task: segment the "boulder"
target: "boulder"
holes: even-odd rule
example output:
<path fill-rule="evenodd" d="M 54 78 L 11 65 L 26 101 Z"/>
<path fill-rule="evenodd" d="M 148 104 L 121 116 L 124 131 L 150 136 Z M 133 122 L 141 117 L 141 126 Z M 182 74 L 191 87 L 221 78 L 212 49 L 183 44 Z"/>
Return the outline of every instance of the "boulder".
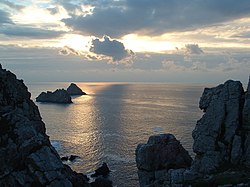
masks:
<path fill-rule="evenodd" d="M 81 158 L 79 156 L 75 155 L 71 155 L 69 156 L 65 156 L 61 157 L 61 160 L 64 161 L 69 161 L 73 162 L 74 161 L 78 158 Z"/>
<path fill-rule="evenodd" d="M 93 177 L 104 176 L 104 177 L 108 175 L 110 172 L 110 171 L 106 163 L 104 162 L 101 167 L 99 167 L 96 171 L 95 169 L 95 173 L 90 176 Z"/>
<path fill-rule="evenodd" d="M 67 88 L 67 92 L 71 95 L 86 95 L 86 93 L 81 90 L 76 84 L 72 83 L 71 83 L 69 87 Z"/>
<path fill-rule="evenodd" d="M 192 159 L 190 155 L 188 153 L 182 146 L 178 140 L 177 141 L 173 134 L 162 134 L 158 135 L 155 135 L 150 137 L 147 143 L 148 144 L 140 144 L 137 146 L 136 153 L 136 160 L 137 166 L 139 170 L 152 171 L 160 170 L 165 169 L 167 170 L 172 169 L 176 169 L 189 167 L 191 165 Z"/>
<path fill-rule="evenodd" d="M 53 92 L 47 91 L 47 94 L 46 92 L 42 92 L 36 99 L 37 102 L 42 102 L 59 103 L 63 103 L 67 104 L 68 103 L 72 103 L 71 97 L 67 91 L 63 89 L 57 89 L 57 90 Z"/>
<path fill-rule="evenodd" d="M 112 187 L 112 181 L 109 180 L 109 179 L 102 177 L 98 177 L 95 181 L 91 183 L 91 187 Z"/>
<path fill-rule="evenodd" d="M 81 186 L 86 187 L 90 185 L 84 176 L 75 172 L 68 166 L 63 164 L 58 154 L 50 142 L 48 137 L 45 132 L 45 125 L 41 119 L 41 117 L 38 108 L 30 98 L 31 95 L 22 80 L 18 80 L 14 74 L 1 68 L 0 65 L 0 159 L 0 186 L 65 186 L 69 187 L 74 186 Z"/>

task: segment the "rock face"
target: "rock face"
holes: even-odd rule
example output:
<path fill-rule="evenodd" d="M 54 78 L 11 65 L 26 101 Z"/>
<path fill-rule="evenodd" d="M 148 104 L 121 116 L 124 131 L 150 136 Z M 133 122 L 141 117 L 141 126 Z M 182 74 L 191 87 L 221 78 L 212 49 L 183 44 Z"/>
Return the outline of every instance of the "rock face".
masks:
<path fill-rule="evenodd" d="M 48 137 L 45 133 L 45 125 L 42 120 L 37 107 L 30 98 L 31 95 L 28 91 L 22 80 L 17 80 L 15 75 L 10 72 L 0 68 L 0 186 L 52 186 L 63 186 L 67 187 L 76 186 L 89 186 L 83 174 L 79 174 L 71 170 L 70 167 L 62 163 L 58 154 L 51 144 Z"/>
<path fill-rule="evenodd" d="M 173 134 L 161 134 L 159 135 L 151 136 L 146 144 L 138 144 L 136 151 L 136 160 L 137 166 L 139 170 L 139 178 L 145 178 L 144 180 L 140 180 L 140 185 L 143 186 L 147 185 L 161 178 L 163 173 L 171 169 L 180 169 L 189 167 L 191 165 L 192 159 L 188 153 L 176 139 Z"/>
<path fill-rule="evenodd" d="M 166 169 L 176 169 L 189 167 L 191 165 L 192 159 L 188 153 L 176 139 L 173 134 L 161 134 L 159 135 L 151 136 L 148 141 L 147 144 L 139 144 L 136 150 L 136 161 L 138 169 L 148 171 L 152 171 Z"/>
<path fill-rule="evenodd" d="M 250 78 L 249 76 L 249 80 L 246 93 L 245 96 L 245 101 L 243 111 L 243 117 L 242 115 L 243 121 L 243 125 L 245 129 L 250 130 L 250 111 L 249 113 L 250 109 Z"/>
<path fill-rule="evenodd" d="M 37 103 L 38 102 L 42 102 L 59 103 L 72 103 L 71 97 L 67 91 L 63 89 L 57 89 L 57 90 L 53 92 L 47 91 L 47 93 L 43 92 L 36 98 Z"/>
<path fill-rule="evenodd" d="M 205 113 L 201 119 L 197 123 L 192 135 L 194 139 L 193 150 L 200 157 L 195 159 L 192 168 L 199 173 L 205 174 L 209 174 L 215 172 L 219 169 L 225 165 L 234 165 L 239 164 L 243 162 L 242 157 L 243 152 L 241 142 L 243 142 L 242 129 L 242 113 L 244 102 L 244 93 L 241 82 L 235 81 L 228 81 L 224 84 L 210 89 L 206 88 L 204 91 L 199 104 L 200 109 L 204 110 Z"/>
<path fill-rule="evenodd" d="M 69 87 L 67 88 L 67 92 L 71 95 L 86 95 L 86 93 L 81 90 L 76 84 L 72 83 L 71 83 Z"/>
<path fill-rule="evenodd" d="M 176 169 L 172 170 L 167 167 L 163 168 L 166 169 L 161 171 L 154 165 L 159 165 L 159 161 L 163 151 L 159 149 L 153 150 L 155 159 L 148 156 L 148 152 L 140 152 L 139 157 L 145 157 L 150 166 L 151 167 L 141 167 L 140 160 L 136 159 L 139 172 L 138 171 L 141 186 L 153 185 L 154 186 L 182 186 L 188 185 L 195 186 L 214 186 L 232 184 L 237 184 L 241 183 L 245 186 L 250 185 L 249 179 L 250 177 L 250 82 L 246 92 L 243 91 L 242 84 L 238 81 L 234 81 L 230 80 L 214 88 L 205 88 L 199 103 L 200 109 L 204 111 L 204 115 L 202 117 L 197 123 L 192 135 L 194 139 L 193 150 L 196 154 L 196 156 L 190 167 L 186 167 L 185 169 Z M 168 156 L 164 156 L 167 162 L 171 160 Z M 138 147 L 136 153 L 138 158 Z M 145 173 L 145 171 L 151 171 L 149 172 Z"/>
<path fill-rule="evenodd" d="M 110 172 L 110 171 L 106 163 L 104 162 L 101 167 L 99 167 L 96 171 L 95 169 L 95 173 L 90 176 L 92 177 L 96 177 L 101 176 L 106 177 Z"/>

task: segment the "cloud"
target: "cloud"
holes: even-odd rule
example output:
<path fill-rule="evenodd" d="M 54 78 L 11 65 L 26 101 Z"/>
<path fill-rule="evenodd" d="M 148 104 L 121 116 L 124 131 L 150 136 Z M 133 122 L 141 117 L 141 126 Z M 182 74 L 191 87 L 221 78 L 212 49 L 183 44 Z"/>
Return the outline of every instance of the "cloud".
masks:
<path fill-rule="evenodd" d="M 200 0 L 189 0 L 191 1 L 181 0 L 177 1 L 171 0 L 168 1 L 164 0 L 151 1 L 153 0 L 125 0 L 123 1 L 110 0 L 106 1 L 85 1 L 86 4 L 94 7 L 92 14 L 85 16 L 72 14 L 71 17 L 63 20 L 65 24 L 73 29 L 88 35 L 102 36 L 107 35 L 114 37 L 120 37 L 124 35 L 132 33 L 149 35 L 153 36 L 165 33 L 169 31 L 191 30 L 210 25 L 212 25 L 244 17 L 248 17 L 250 14 L 249 10 L 250 4 L 250 0 L 241 0 L 237 1 L 233 0 L 212 0 L 208 1 Z M 67 3 L 64 1 L 64 8 L 72 11 L 75 5 L 72 3 Z"/>
<path fill-rule="evenodd" d="M 59 52 L 60 55 L 68 55 L 72 54 L 77 55 L 81 55 L 81 53 L 72 48 L 68 47 L 69 46 L 64 46 L 63 49 L 62 48 Z"/>
<path fill-rule="evenodd" d="M 199 55 L 204 53 L 202 49 L 197 45 L 199 44 L 187 44 L 185 45 L 185 49 L 184 49 L 186 54 L 190 55 L 195 54 L 195 55 Z"/>
<path fill-rule="evenodd" d="M 162 63 L 162 67 L 167 70 L 180 71 L 185 71 L 186 68 L 184 66 L 178 65 L 173 61 L 163 61 Z"/>
<path fill-rule="evenodd" d="M 246 32 L 242 32 L 231 36 L 231 38 L 238 38 L 249 39 L 250 37 L 250 31 Z"/>
<path fill-rule="evenodd" d="M 13 24 L 12 20 L 8 17 L 10 17 L 10 14 L 0 9 L 0 25 L 7 24 Z"/>
<path fill-rule="evenodd" d="M 134 54 L 133 51 L 126 49 L 125 48 L 123 43 L 116 40 L 112 40 L 110 37 L 106 36 L 105 36 L 101 39 L 98 38 L 92 39 L 91 46 L 89 50 L 91 52 L 95 54 L 100 57 L 104 56 L 105 57 L 111 58 L 112 62 L 113 63 L 117 63 L 121 62 L 121 63 L 130 61 L 131 63 L 131 58 L 132 58 Z"/>
<path fill-rule="evenodd" d="M 47 30 L 33 27 L 29 26 L 11 25 L 5 25 L 0 28 L 0 34 L 3 34 L 7 36 L 13 37 L 23 37 L 40 39 L 53 38 L 58 37 L 65 32 L 61 31 L 59 31 Z"/>
<path fill-rule="evenodd" d="M 7 7 L 9 9 L 18 10 L 22 10 L 20 9 L 24 8 L 24 6 L 17 4 L 11 2 L 6 0 L 1 0 L 0 5 L 3 7 Z"/>

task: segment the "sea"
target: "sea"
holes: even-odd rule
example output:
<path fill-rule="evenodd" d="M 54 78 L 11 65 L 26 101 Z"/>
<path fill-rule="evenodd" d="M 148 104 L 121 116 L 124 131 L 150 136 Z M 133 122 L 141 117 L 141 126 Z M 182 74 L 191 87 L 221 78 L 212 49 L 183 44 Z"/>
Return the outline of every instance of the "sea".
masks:
<path fill-rule="evenodd" d="M 149 136 L 162 133 L 172 133 L 190 153 L 193 157 L 192 146 L 193 142 L 192 133 L 198 119 L 200 119 L 203 113 L 198 107 L 199 99 L 204 89 L 204 85 L 191 84 L 143 83 L 116 83 L 96 82 L 98 83 L 77 82 L 76 84 L 88 95 L 76 96 L 72 98 L 73 104 L 63 104 L 41 103 L 35 102 L 46 125 L 46 131 L 53 145 L 61 156 L 77 155 L 79 158 L 72 162 L 68 161 L 65 162 L 76 171 L 89 175 L 96 169 L 106 162 L 111 171 L 109 177 L 113 182 L 113 186 L 126 187 L 138 187 L 139 185 L 135 156 L 135 151 L 138 144 L 147 142 Z M 51 82 L 49 83 L 31 83 L 27 84 L 28 88 L 32 95 L 33 101 L 43 91 L 53 91 L 59 88 L 67 88 L 71 82 Z"/>

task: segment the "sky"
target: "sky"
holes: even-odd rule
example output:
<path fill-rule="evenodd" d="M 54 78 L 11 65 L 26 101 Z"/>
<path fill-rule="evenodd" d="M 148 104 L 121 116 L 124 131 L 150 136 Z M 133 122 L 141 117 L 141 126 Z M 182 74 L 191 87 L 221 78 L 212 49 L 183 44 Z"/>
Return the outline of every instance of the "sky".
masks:
<path fill-rule="evenodd" d="M 27 82 L 71 81 L 102 82 L 108 81 L 119 82 L 144 82 L 189 83 L 221 83 L 229 79 L 240 80 L 243 84 L 247 83 L 250 70 L 250 0 L 244 0 L 133 0 L 0 0 L 0 62 L 4 67 L 12 71 Z"/>

